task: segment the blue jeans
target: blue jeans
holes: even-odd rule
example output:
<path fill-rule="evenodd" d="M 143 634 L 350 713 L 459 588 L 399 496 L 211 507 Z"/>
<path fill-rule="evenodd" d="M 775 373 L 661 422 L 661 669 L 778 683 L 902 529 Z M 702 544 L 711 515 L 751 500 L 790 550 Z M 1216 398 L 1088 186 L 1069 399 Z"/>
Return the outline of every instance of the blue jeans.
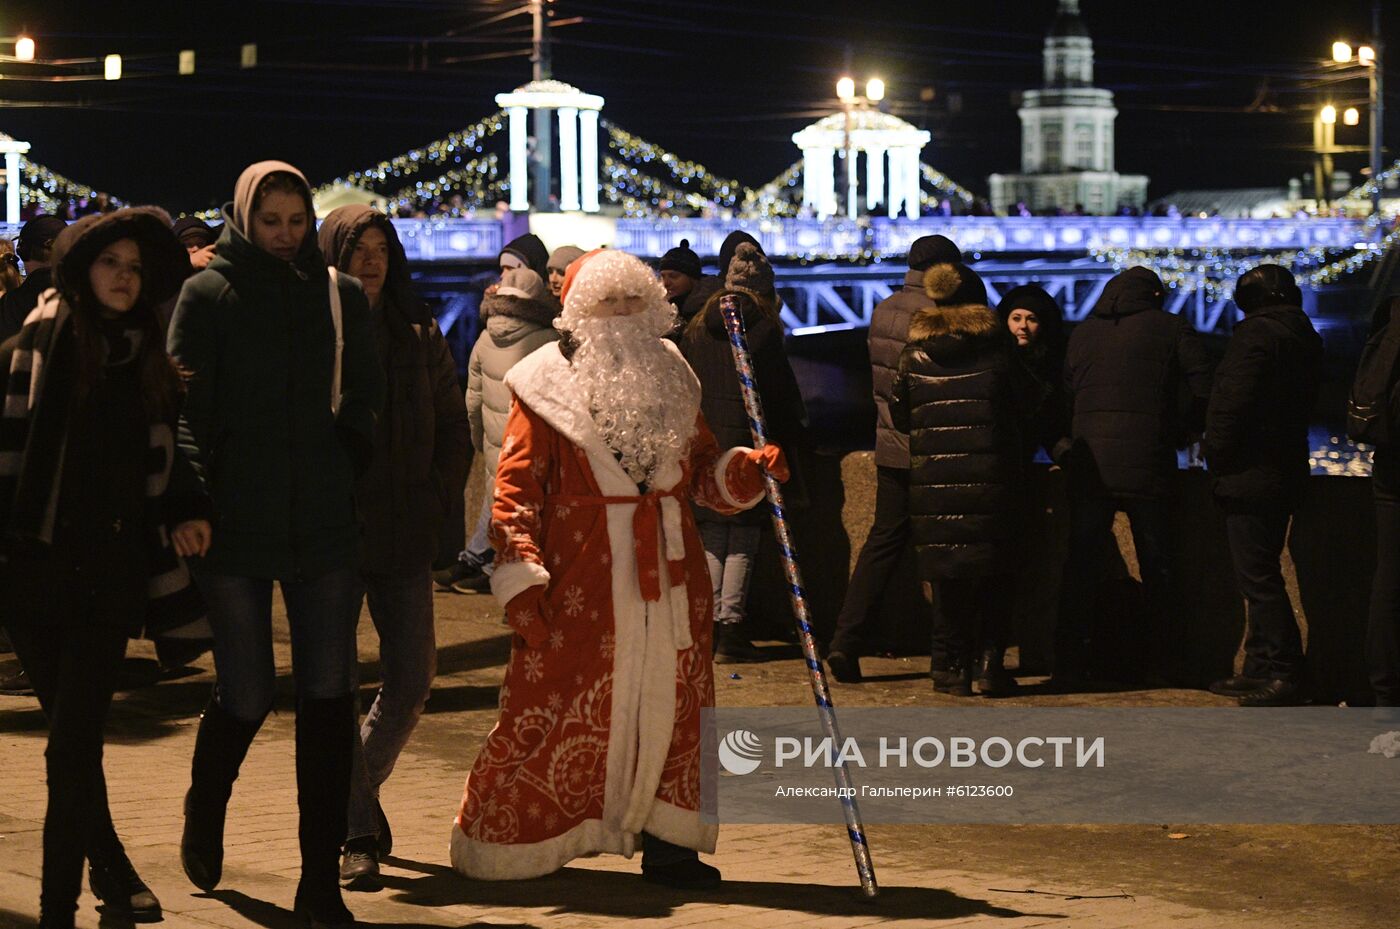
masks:
<path fill-rule="evenodd" d="M 492 500 L 488 484 L 488 492 L 482 503 L 478 519 L 473 532 L 465 547 L 458 560 L 480 570 L 489 576 L 493 572 L 494 553 L 488 536 L 491 518 Z"/>
<path fill-rule="evenodd" d="M 699 521 L 698 527 L 704 548 L 712 585 L 714 609 L 714 621 L 721 624 L 742 622 L 745 617 L 745 608 L 754 557 L 759 544 L 761 532 L 759 527 L 727 522 Z"/>
<path fill-rule="evenodd" d="M 271 709 L 275 695 L 276 672 L 272 644 L 272 579 L 201 573 L 196 581 L 206 600 L 213 634 L 218 705 L 237 720 L 252 723 L 261 721 Z M 298 699 L 327 699 L 353 693 L 356 661 L 355 632 L 360 607 L 361 591 L 358 573 L 352 568 L 340 568 L 309 580 L 279 581 L 290 625 L 293 670 Z"/>
<path fill-rule="evenodd" d="M 348 814 L 347 840 L 378 834 L 377 800 L 380 786 L 386 781 L 423 712 L 436 670 L 436 652 L 430 572 L 426 569 L 409 577 L 362 573 L 370 614 L 380 641 L 381 688 L 362 725 L 355 746 Z"/>

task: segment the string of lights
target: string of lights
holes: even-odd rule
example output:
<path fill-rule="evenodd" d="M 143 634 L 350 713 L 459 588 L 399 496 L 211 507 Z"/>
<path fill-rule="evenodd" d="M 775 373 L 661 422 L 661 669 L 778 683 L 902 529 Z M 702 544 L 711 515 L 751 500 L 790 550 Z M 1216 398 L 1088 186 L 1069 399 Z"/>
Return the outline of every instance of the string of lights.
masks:
<path fill-rule="evenodd" d="M 599 121 L 608 134 L 608 145 L 622 161 L 634 165 L 648 165 L 657 164 L 664 167 L 674 181 L 701 194 L 702 198 L 720 206 L 733 207 L 750 191 L 738 181 L 713 174 L 705 166 L 682 158 L 606 120 Z"/>
<path fill-rule="evenodd" d="M 800 159 L 768 183 L 756 189 L 749 190 L 744 197 L 743 207 L 744 213 L 770 218 L 795 216 L 799 214 L 801 193 L 800 182 L 805 160 Z"/>
<path fill-rule="evenodd" d="M 971 204 L 975 196 L 968 190 L 955 182 L 938 170 L 925 163 L 921 163 L 921 174 L 923 179 L 937 191 L 947 196 L 954 197 L 966 204 Z M 925 192 L 922 196 L 922 201 L 926 205 L 937 200 Z"/>
<path fill-rule="evenodd" d="M 43 165 L 24 159 L 22 171 L 21 202 L 22 208 L 32 208 L 35 212 L 64 215 L 71 203 L 96 197 L 98 190 L 74 181 L 53 171 Z M 125 206 L 126 202 L 114 197 L 110 200 L 118 206 Z"/>
<path fill-rule="evenodd" d="M 457 216 L 468 215 L 476 209 L 493 204 L 502 197 L 506 185 L 499 177 L 498 158 L 494 153 L 466 162 L 459 167 L 444 172 L 434 179 L 420 180 L 386 196 L 391 213 L 400 207 L 416 211 L 434 203 L 447 202 L 447 215 Z M 451 202 L 453 194 L 461 197 L 461 204 Z"/>
<path fill-rule="evenodd" d="M 504 111 L 498 111 L 472 125 L 451 133 L 447 136 L 364 169 L 350 172 L 316 188 L 312 193 L 320 195 L 338 187 L 372 188 L 391 179 L 410 177 L 423 170 L 451 163 L 461 166 L 463 157 L 483 153 L 481 142 L 502 130 L 506 124 Z"/>

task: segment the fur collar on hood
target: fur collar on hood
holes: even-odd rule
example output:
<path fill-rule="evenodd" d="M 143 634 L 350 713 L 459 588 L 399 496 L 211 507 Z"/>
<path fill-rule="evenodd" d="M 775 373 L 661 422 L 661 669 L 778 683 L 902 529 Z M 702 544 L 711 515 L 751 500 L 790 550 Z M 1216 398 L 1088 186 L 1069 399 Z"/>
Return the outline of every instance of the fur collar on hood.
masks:
<path fill-rule="evenodd" d="M 480 314 L 483 321 L 495 317 L 509 317 L 536 324 L 543 327 L 552 327 L 553 322 L 559 312 L 559 308 L 540 301 L 504 295 L 498 293 L 485 296 L 482 301 Z"/>
<path fill-rule="evenodd" d="M 995 337 L 1002 328 L 996 313 L 987 306 L 972 304 L 926 307 L 916 312 L 911 321 L 909 333 L 909 343 L 920 342 L 949 337 L 956 338 L 981 339 Z"/>

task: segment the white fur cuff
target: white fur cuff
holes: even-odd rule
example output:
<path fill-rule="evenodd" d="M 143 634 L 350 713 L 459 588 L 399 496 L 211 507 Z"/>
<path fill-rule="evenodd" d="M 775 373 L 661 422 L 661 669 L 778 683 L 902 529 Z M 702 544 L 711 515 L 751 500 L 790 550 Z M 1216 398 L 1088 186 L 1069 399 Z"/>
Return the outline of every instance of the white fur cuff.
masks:
<path fill-rule="evenodd" d="M 517 595 L 530 587 L 548 584 L 550 577 L 549 572 L 541 564 L 530 561 L 514 561 L 516 562 L 497 563 L 491 576 L 491 590 L 503 608 Z"/>
<path fill-rule="evenodd" d="M 733 496 L 730 492 L 726 475 L 730 464 L 734 457 L 740 455 L 746 455 L 754 450 L 750 448 L 737 446 L 728 450 L 721 455 L 715 466 L 715 478 L 721 498 L 729 505 L 741 510 L 751 509 L 766 495 L 762 489 L 755 495 L 747 499 L 740 499 Z"/>

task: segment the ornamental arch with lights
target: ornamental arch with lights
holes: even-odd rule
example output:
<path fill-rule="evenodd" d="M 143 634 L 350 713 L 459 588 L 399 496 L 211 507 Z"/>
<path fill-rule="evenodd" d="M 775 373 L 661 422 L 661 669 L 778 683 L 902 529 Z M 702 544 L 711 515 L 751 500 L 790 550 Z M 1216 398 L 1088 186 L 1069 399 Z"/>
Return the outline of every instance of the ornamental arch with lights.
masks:
<path fill-rule="evenodd" d="M 509 168 L 510 210 L 523 212 L 530 209 L 528 185 L 529 165 L 529 148 L 528 111 L 541 109 L 556 111 L 558 120 L 560 195 L 559 209 L 566 212 L 581 211 L 595 214 L 600 210 L 598 164 L 599 121 L 604 99 L 557 80 L 533 81 L 495 98 L 507 115 L 509 136 Z"/>
<path fill-rule="evenodd" d="M 803 152 L 803 206 L 820 218 L 828 218 L 840 212 L 837 193 L 836 162 L 838 152 L 844 157 L 848 199 L 846 214 L 853 219 L 859 211 L 859 184 L 858 155 L 863 152 L 866 157 L 865 210 L 872 211 L 884 203 L 889 217 L 894 218 L 902 212 L 909 217 L 918 217 L 920 210 L 922 165 L 921 152 L 931 139 L 930 133 L 892 115 L 868 108 L 859 108 L 825 117 L 793 135 L 793 141 Z"/>

